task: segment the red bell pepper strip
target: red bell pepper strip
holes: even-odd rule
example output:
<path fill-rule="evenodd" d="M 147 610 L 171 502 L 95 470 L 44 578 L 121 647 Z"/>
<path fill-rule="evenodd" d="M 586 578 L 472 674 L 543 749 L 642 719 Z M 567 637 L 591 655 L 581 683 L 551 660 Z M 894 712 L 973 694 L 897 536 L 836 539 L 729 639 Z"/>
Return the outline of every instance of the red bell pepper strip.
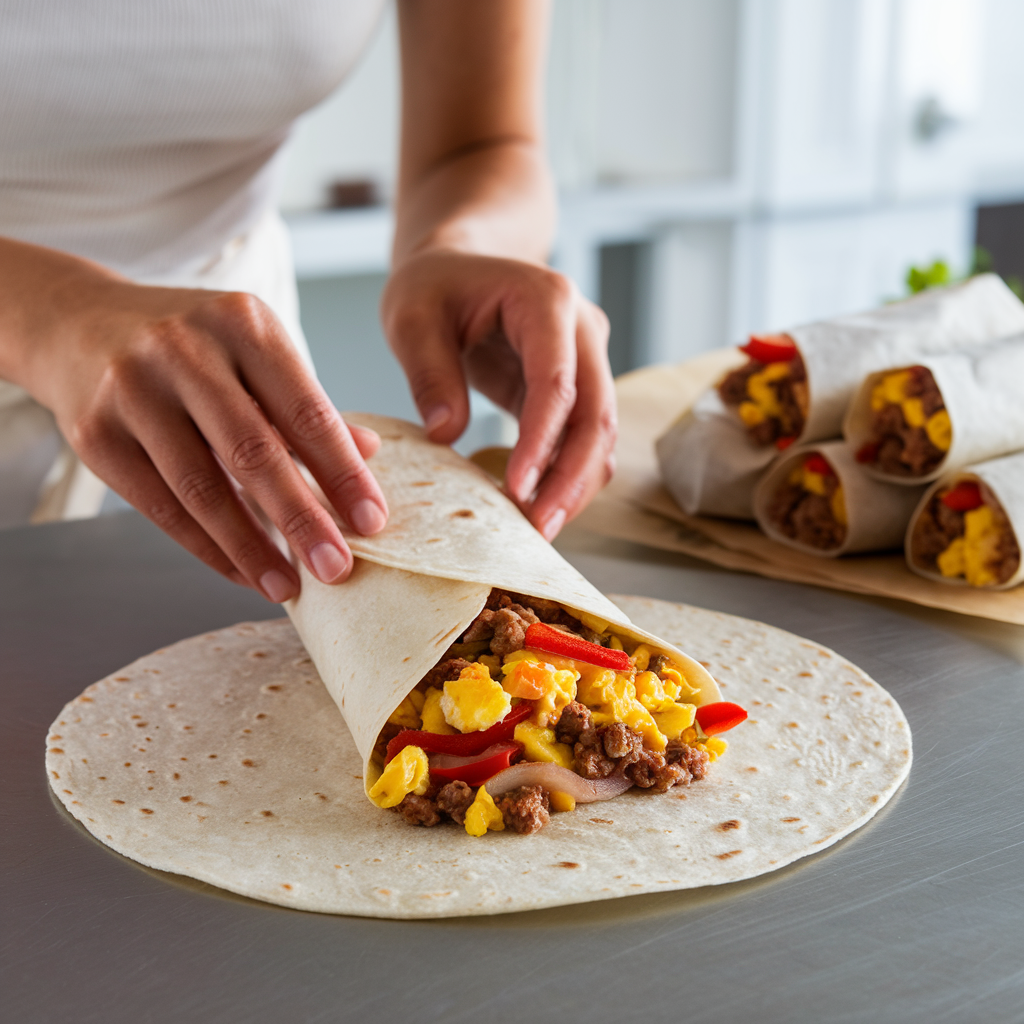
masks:
<path fill-rule="evenodd" d="M 566 633 L 545 623 L 533 623 L 528 627 L 525 637 L 525 647 L 582 661 L 591 664 L 626 672 L 631 666 L 630 658 L 625 652 L 603 647 L 574 635 Z"/>
<path fill-rule="evenodd" d="M 776 448 L 781 452 L 791 446 L 796 440 L 796 435 L 791 436 L 782 436 L 776 439 L 775 444 Z"/>
<path fill-rule="evenodd" d="M 812 453 L 805 458 L 803 464 L 804 469 L 823 476 L 835 476 L 834 470 L 830 463 L 824 457 L 818 453 Z"/>
<path fill-rule="evenodd" d="M 419 730 L 403 730 L 390 740 L 387 746 L 386 764 L 406 746 L 413 745 L 430 752 L 460 756 L 471 756 L 480 754 L 488 747 L 496 743 L 511 740 L 516 725 L 531 715 L 535 705 L 530 701 L 524 701 L 512 708 L 500 722 L 486 730 L 462 734 L 440 734 Z"/>
<path fill-rule="evenodd" d="M 880 448 L 880 444 L 876 442 L 864 442 L 855 454 L 856 461 L 861 464 L 866 464 L 875 462 Z"/>
<path fill-rule="evenodd" d="M 442 767 L 431 766 L 429 774 L 451 781 L 461 781 L 473 787 L 481 785 L 499 772 L 509 767 L 511 763 L 522 752 L 522 745 L 511 741 L 497 745 L 500 749 L 492 750 L 474 759 L 467 760 L 465 764 Z"/>
<path fill-rule="evenodd" d="M 695 715 L 696 720 L 705 735 L 710 736 L 727 731 L 742 723 L 748 716 L 747 712 L 737 704 L 728 702 L 716 702 L 697 707 Z"/>
<path fill-rule="evenodd" d="M 788 335 L 782 334 L 774 335 L 752 335 L 747 343 L 739 348 L 752 359 L 763 363 L 782 362 L 791 360 L 799 354 L 794 341 Z"/>
<path fill-rule="evenodd" d="M 940 499 L 945 506 L 953 511 L 962 512 L 970 511 L 980 507 L 984 503 L 978 483 L 971 481 L 962 481 L 943 495 Z"/>

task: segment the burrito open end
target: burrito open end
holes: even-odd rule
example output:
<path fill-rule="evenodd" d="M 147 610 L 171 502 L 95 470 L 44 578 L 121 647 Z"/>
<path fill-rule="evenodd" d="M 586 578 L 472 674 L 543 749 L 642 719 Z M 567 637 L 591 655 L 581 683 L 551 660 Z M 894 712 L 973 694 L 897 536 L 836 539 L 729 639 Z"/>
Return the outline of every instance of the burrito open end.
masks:
<path fill-rule="evenodd" d="M 819 451 L 812 451 L 796 461 L 788 473 L 779 483 L 769 499 L 766 514 L 779 532 L 801 544 L 826 551 L 837 550 L 843 546 L 847 535 L 848 521 L 844 488 L 831 462 Z"/>
<path fill-rule="evenodd" d="M 391 715 L 378 736 L 370 762 L 381 772 L 367 794 L 378 806 L 398 812 L 409 824 L 428 827 L 452 821 L 473 837 L 507 829 L 530 835 L 548 823 L 552 811 L 573 811 L 577 804 L 610 799 L 633 787 L 652 794 L 701 781 L 728 746 L 718 734 L 743 722 L 747 713 L 737 705 L 720 701 L 701 703 L 706 677 L 688 681 L 688 666 L 606 622 L 551 601 L 493 588 L 483 609 Z"/>

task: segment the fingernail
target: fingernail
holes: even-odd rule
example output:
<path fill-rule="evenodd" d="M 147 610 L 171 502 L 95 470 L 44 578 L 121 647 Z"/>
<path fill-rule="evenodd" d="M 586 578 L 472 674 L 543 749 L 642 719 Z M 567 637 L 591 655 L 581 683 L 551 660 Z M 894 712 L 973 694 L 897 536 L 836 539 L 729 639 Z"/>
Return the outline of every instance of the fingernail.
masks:
<path fill-rule="evenodd" d="M 360 533 L 364 535 L 372 535 L 382 530 L 386 522 L 385 514 L 378 504 L 369 499 L 363 499 L 356 503 L 349 511 L 349 519 L 353 527 Z"/>
<path fill-rule="evenodd" d="M 291 581 L 279 570 L 269 570 L 262 575 L 259 580 L 261 588 L 273 603 L 282 603 L 290 598 L 294 592 L 294 587 Z"/>
<path fill-rule="evenodd" d="M 333 582 L 345 572 L 348 563 L 341 552 L 336 546 L 327 542 L 320 542 L 310 550 L 309 557 L 315 573 L 321 581 L 328 584 Z"/>
<path fill-rule="evenodd" d="M 535 490 L 539 477 L 539 472 L 536 467 L 531 467 L 526 473 L 520 486 L 518 496 L 520 501 L 527 501 Z"/>
<path fill-rule="evenodd" d="M 433 408 L 424 418 L 424 426 L 428 435 L 448 422 L 451 418 L 451 409 L 446 405 L 440 405 Z"/>
<path fill-rule="evenodd" d="M 546 540 L 551 541 L 557 535 L 564 524 L 566 518 L 566 514 L 564 510 L 559 508 L 549 515 L 545 521 L 541 531 Z"/>

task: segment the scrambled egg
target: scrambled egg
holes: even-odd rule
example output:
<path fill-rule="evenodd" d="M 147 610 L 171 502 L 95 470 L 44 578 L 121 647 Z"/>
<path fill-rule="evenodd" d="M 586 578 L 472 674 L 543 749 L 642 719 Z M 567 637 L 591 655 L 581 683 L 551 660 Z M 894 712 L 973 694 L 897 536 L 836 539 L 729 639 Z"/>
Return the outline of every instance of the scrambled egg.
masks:
<path fill-rule="evenodd" d="M 485 730 L 502 720 L 511 708 L 511 697 L 491 676 L 486 664 L 472 663 L 462 670 L 459 679 L 445 682 L 440 704 L 444 719 L 451 726 L 463 733 Z"/>
<path fill-rule="evenodd" d="M 421 728 L 425 731 L 442 735 L 452 734 L 456 731 L 446 722 L 441 705 L 442 691 L 434 687 L 429 687 L 426 692 L 421 713 L 422 723 Z"/>
<path fill-rule="evenodd" d="M 569 745 L 557 742 L 553 729 L 541 727 L 528 721 L 517 724 L 514 731 L 514 740 L 523 745 L 525 759 L 529 761 L 550 762 L 571 770 L 573 763 L 573 750 Z"/>
<path fill-rule="evenodd" d="M 559 812 L 564 812 L 573 811 L 577 805 L 574 797 L 567 793 L 559 791 L 549 791 L 549 800 L 552 810 Z"/>
<path fill-rule="evenodd" d="M 429 780 L 429 763 L 426 753 L 422 748 L 410 745 L 405 747 L 385 766 L 379 779 L 370 789 L 368 795 L 375 804 L 382 808 L 390 808 L 396 806 L 411 792 L 421 796 L 426 792 Z"/>
<path fill-rule="evenodd" d="M 576 697 L 578 672 L 568 668 L 557 668 L 528 651 L 519 651 L 509 656 L 502 670 L 505 676 L 503 687 L 510 696 L 537 701 L 533 717 L 537 725 L 544 726 L 556 723 L 564 707 Z"/>
<path fill-rule="evenodd" d="M 414 689 L 402 702 L 389 718 L 388 722 L 401 728 L 415 730 L 420 728 L 421 715 L 424 705 L 424 694 Z"/>
<path fill-rule="evenodd" d="M 789 364 L 785 362 L 769 363 L 764 369 L 753 374 L 748 378 L 747 387 L 749 401 L 741 403 L 738 411 L 741 419 L 746 426 L 754 426 L 770 417 L 781 417 L 782 413 L 781 405 L 771 383 L 789 375 Z"/>
<path fill-rule="evenodd" d="M 907 395 L 907 390 L 912 378 L 910 370 L 901 370 L 884 375 L 873 387 L 871 397 L 871 409 L 877 412 L 889 404 L 897 405 L 901 407 L 905 421 L 910 428 L 923 427 L 931 443 L 941 451 L 948 451 L 951 445 L 952 435 L 951 422 L 947 411 L 943 409 L 936 412 L 930 417 L 925 416 L 922 403 L 919 398 Z"/>
<path fill-rule="evenodd" d="M 502 815 L 484 786 L 480 786 L 473 802 L 467 810 L 465 817 L 465 828 L 468 834 L 475 837 L 484 836 L 488 830 L 502 831 L 505 827 Z"/>
<path fill-rule="evenodd" d="M 795 466 L 790 472 L 788 479 L 790 483 L 816 495 L 824 497 L 827 493 L 827 486 L 825 476 L 810 469 L 801 464 Z M 834 520 L 841 525 L 847 525 L 848 521 L 843 488 L 839 485 L 830 499 L 830 507 Z"/>
<path fill-rule="evenodd" d="M 990 585 L 998 582 L 995 574 L 990 567 L 997 559 L 1000 533 L 992 508 L 986 504 L 964 514 L 965 536 L 955 539 L 937 558 L 937 565 L 941 574 L 946 577 L 964 576 L 970 585 L 978 587 Z"/>
<path fill-rule="evenodd" d="M 703 750 L 708 753 L 712 762 L 718 759 L 728 749 L 728 742 L 717 736 L 706 737 L 702 731 L 698 734 L 698 726 L 693 726 L 684 731 L 681 738 L 686 745 L 692 747 Z"/>

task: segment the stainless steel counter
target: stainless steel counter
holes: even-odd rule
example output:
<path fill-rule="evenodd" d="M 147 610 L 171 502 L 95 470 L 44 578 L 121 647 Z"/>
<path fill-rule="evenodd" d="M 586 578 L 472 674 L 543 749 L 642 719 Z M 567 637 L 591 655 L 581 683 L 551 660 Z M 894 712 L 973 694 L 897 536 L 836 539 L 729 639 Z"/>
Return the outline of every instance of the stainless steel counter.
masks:
<path fill-rule="evenodd" d="M 0 532 L 0 682 L 2 686 L 0 912 L 3 953 L 0 1020 L 27 1024 L 199 1021 L 205 1022 L 478 1021 L 869 1022 L 1024 1021 L 1024 631 L 709 568 L 690 559 L 570 534 L 562 551 L 602 589 L 684 601 L 759 619 L 814 638 L 857 662 L 898 698 L 914 731 L 915 764 L 905 788 L 870 825 L 836 846 L 785 870 L 747 883 L 494 918 L 409 923 L 311 915 L 239 899 L 198 883 L 145 870 L 99 845 L 51 800 L 43 769 L 44 730 L 64 703 L 97 678 L 162 644 L 248 618 L 278 617 L 280 610 L 214 576 L 133 513 L 87 522 Z"/>

